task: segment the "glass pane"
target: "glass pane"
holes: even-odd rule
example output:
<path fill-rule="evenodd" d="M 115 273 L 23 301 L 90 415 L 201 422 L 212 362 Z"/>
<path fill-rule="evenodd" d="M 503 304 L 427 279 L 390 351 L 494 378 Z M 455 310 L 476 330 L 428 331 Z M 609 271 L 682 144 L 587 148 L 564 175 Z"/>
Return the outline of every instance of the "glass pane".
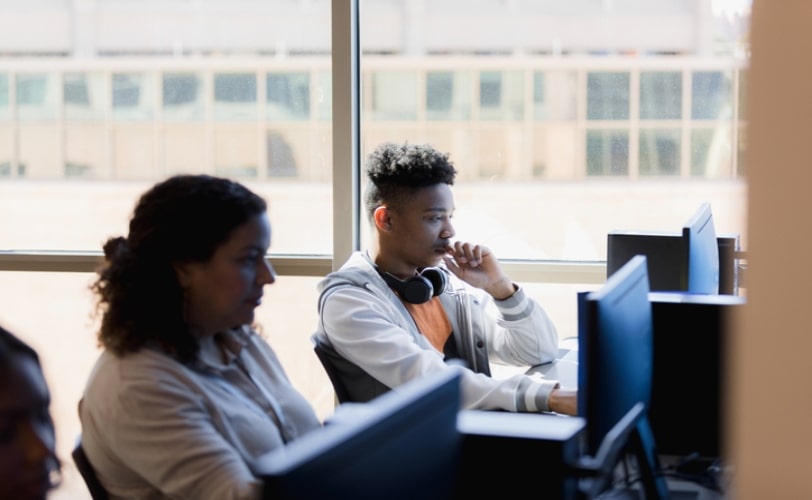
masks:
<path fill-rule="evenodd" d="M 692 102 L 691 106 L 693 119 L 719 119 L 732 117 L 732 88 L 730 75 L 726 72 L 718 71 L 699 71 L 692 74 Z"/>
<path fill-rule="evenodd" d="M 140 73 L 113 73 L 112 78 L 112 97 L 113 115 L 116 120 L 125 121 L 148 121 L 154 119 L 156 106 L 156 79 L 154 74 Z"/>
<path fill-rule="evenodd" d="M 391 120 L 415 120 L 417 116 L 417 74 L 413 71 L 391 71 L 381 70 L 373 74 L 371 91 L 372 101 L 371 118 L 376 121 Z"/>
<path fill-rule="evenodd" d="M 590 72 L 587 77 L 587 119 L 592 120 L 627 120 L 629 116 L 629 102 L 630 77 L 628 72 L 618 72 L 608 73 Z"/>
<path fill-rule="evenodd" d="M 691 176 L 716 179 L 727 178 L 731 176 L 732 154 L 732 137 L 730 127 L 719 127 L 711 128 L 696 128 L 691 131 Z"/>
<path fill-rule="evenodd" d="M 298 72 L 300 73 L 269 73 L 266 77 L 267 117 L 268 121 L 303 120 L 310 117 L 310 73 Z"/>
<path fill-rule="evenodd" d="M 0 178 L 22 181 L 1 183 L 0 213 L 13 213 L 15 222 L 4 222 L 3 248 L 99 251 L 107 234 L 120 232 L 140 192 L 159 179 L 180 172 L 234 175 L 254 187 L 282 180 L 304 203 L 295 213 L 280 212 L 280 218 L 307 213 L 325 228 L 332 227 L 332 158 L 331 31 L 329 2 L 315 2 L 303 11 L 299 2 L 239 2 L 122 2 L 113 10 L 104 2 L 89 2 L 96 15 L 80 16 L 88 32 L 96 35 L 77 38 L 75 47 L 69 42 L 64 56 L 45 51 L 41 38 L 19 38 L 0 55 Z M 76 16 L 72 3 L 48 1 L 49 7 L 30 11 L 25 31 L 60 32 L 61 27 L 48 24 Z M 308 253 L 332 253 L 331 230 L 315 232 L 306 245 Z M 0 7 L 0 15 L 16 20 L 20 7 Z M 288 252 L 297 253 L 295 232 L 286 235 Z M 206 21 L 207 30 L 191 29 L 196 20 Z M 133 26 L 162 26 L 161 30 L 137 29 Z M 287 85 L 287 95 L 273 91 Z M 276 111 L 269 117 L 268 105 Z"/>
<path fill-rule="evenodd" d="M 259 171 L 259 138 L 254 127 L 250 125 L 236 125 L 234 126 L 218 126 L 215 132 L 215 174 L 221 176 L 243 178 L 257 178 Z"/>
<path fill-rule="evenodd" d="M 162 92 L 163 118 L 170 121 L 198 121 L 204 119 L 205 107 L 205 96 L 203 75 L 195 73 L 163 73 Z"/>
<path fill-rule="evenodd" d="M 63 94 L 65 119 L 69 121 L 102 121 L 105 117 L 106 106 L 105 77 L 102 73 L 66 73 L 63 78 Z"/>
<path fill-rule="evenodd" d="M 469 120 L 471 115 L 471 95 L 472 75 L 470 71 L 431 71 L 426 73 L 426 120 Z"/>
<path fill-rule="evenodd" d="M 367 0 L 360 3 L 362 94 L 361 162 L 381 141 L 426 142 L 450 154 L 459 172 L 454 186 L 458 237 L 494 244 L 494 239 L 507 242 L 496 255 L 506 258 L 605 259 L 606 232 L 616 229 L 677 230 L 694 211 L 693 200 L 704 199 L 713 204 L 720 231 L 745 233 L 745 185 L 736 165 L 744 153 L 713 155 L 711 176 L 692 172 L 691 130 L 720 126 L 717 136 L 740 145 L 743 138 L 733 133 L 732 115 L 711 124 L 693 114 L 694 73 L 720 73 L 734 81 L 747 66 L 747 16 L 731 24 L 729 18 L 706 18 L 702 21 L 731 28 L 723 32 L 702 28 L 694 10 L 672 4 L 656 20 L 634 1 L 601 10 L 596 3 L 504 2 L 479 1 L 462 4 L 457 0 L 433 0 L 429 9 L 419 2 Z M 473 74 L 471 116 L 456 111 L 460 74 Z M 502 211 L 505 198 L 532 213 L 515 225 L 493 215 Z M 441 22 L 465 16 L 463 29 L 436 29 Z M 538 35 L 540 25 L 556 26 L 563 34 L 555 39 Z M 634 33 L 640 43 L 632 54 L 618 33 Z M 385 98 L 375 87 L 387 79 L 399 80 Z M 559 23 L 563 14 L 576 21 L 568 28 Z M 419 90 L 413 91 L 411 72 L 415 72 Z M 708 184 L 713 179 L 726 179 L 730 182 Z M 730 87 L 731 95 L 738 99 L 737 87 Z M 538 214 L 564 214 L 560 219 Z M 669 201 L 650 205 L 652 199 Z M 714 58 L 705 56 L 711 48 Z"/>
<path fill-rule="evenodd" d="M 0 127 L 0 179 L 5 178 L 16 177 L 23 174 L 18 171 L 17 167 L 12 165 L 15 157 L 14 152 L 14 129 L 3 123 Z"/>
<path fill-rule="evenodd" d="M 533 151 L 533 176 L 547 179 L 570 180 L 578 176 L 578 152 L 581 148 L 582 134 L 575 125 L 567 124 L 560 125 L 554 124 L 536 126 L 532 141 Z"/>
<path fill-rule="evenodd" d="M 211 165 L 212 159 L 212 153 L 204 146 L 209 143 L 207 128 L 204 124 L 194 121 L 179 120 L 175 122 L 166 124 L 163 129 L 162 162 L 165 167 L 167 174 L 192 173 L 212 173 L 214 169 Z M 180 111 L 181 107 L 190 112 L 193 107 L 180 106 L 176 111 Z"/>
<path fill-rule="evenodd" d="M 488 71 L 480 73 L 480 118 L 484 120 L 519 120 L 523 119 L 524 105 L 523 74 L 518 71 Z"/>
<path fill-rule="evenodd" d="M 594 130 L 587 132 L 586 141 L 587 167 L 587 175 L 592 176 L 610 175 L 615 176 L 628 174 L 629 156 L 628 131 Z"/>
<path fill-rule="evenodd" d="M 66 178 L 88 178 L 101 179 L 110 177 L 107 168 L 108 163 L 105 151 L 105 129 L 103 125 L 92 123 L 69 124 L 65 128 L 65 166 L 64 174 Z"/>
<path fill-rule="evenodd" d="M 20 176 L 32 179 L 47 179 L 62 174 L 63 166 L 61 162 L 61 145 L 62 141 L 61 130 L 55 125 L 51 123 L 28 123 L 18 127 L 18 139 Z"/>
<path fill-rule="evenodd" d="M 681 143 L 679 130 L 671 130 L 652 129 L 648 130 L 641 130 L 639 136 L 639 171 L 641 176 L 648 175 L 671 176 L 680 174 L 680 153 Z"/>
<path fill-rule="evenodd" d="M 301 134 L 297 134 L 293 131 L 287 132 L 283 130 L 269 130 L 266 135 L 266 139 L 268 155 L 267 157 L 268 161 L 267 172 L 268 176 L 279 177 L 295 177 L 301 174 L 300 170 L 301 166 L 299 162 L 301 159 L 297 153 L 303 153 L 308 150 L 305 148 L 298 148 L 292 143 L 296 138 L 305 139 Z"/>
<path fill-rule="evenodd" d="M 678 119 L 682 116 L 682 75 L 678 72 L 642 72 L 640 76 L 640 118 L 653 120 Z"/>
<path fill-rule="evenodd" d="M 577 75 L 574 71 L 554 70 L 549 70 L 542 72 L 538 71 L 533 73 L 533 99 L 534 119 L 538 121 L 547 120 L 572 120 L 576 119 L 577 91 Z"/>
<path fill-rule="evenodd" d="M 20 121 L 44 121 L 53 120 L 57 117 L 58 95 L 58 76 L 54 74 L 21 73 L 16 76 L 16 95 L 17 115 Z"/>
<path fill-rule="evenodd" d="M 215 74 L 214 79 L 214 115 L 216 120 L 229 121 L 257 121 L 257 75 L 253 73 L 243 73 L 241 74 Z"/>

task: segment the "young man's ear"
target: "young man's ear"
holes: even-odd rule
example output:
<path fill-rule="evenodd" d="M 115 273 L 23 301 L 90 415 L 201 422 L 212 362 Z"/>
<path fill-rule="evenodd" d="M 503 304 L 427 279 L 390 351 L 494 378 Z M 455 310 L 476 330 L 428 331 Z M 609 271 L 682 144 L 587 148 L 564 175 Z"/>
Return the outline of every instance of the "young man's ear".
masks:
<path fill-rule="evenodd" d="M 382 205 L 376 208 L 373 214 L 373 218 L 376 228 L 383 231 L 388 231 L 391 227 L 391 214 L 387 207 Z"/>

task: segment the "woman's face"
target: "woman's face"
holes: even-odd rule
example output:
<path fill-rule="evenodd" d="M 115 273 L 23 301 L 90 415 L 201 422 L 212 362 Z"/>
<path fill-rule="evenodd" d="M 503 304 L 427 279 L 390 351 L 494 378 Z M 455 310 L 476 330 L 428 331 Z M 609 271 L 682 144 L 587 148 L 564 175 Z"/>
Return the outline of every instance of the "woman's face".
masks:
<path fill-rule="evenodd" d="M 190 325 L 204 335 L 211 335 L 240 325 L 251 324 L 254 320 L 254 309 L 260 305 L 264 286 L 275 281 L 273 269 L 264 257 L 270 245 L 270 224 L 266 213 L 262 213 L 234 229 L 227 241 L 217 248 L 209 261 L 179 264 L 176 268 L 180 282 L 186 294 L 186 318 Z"/>
<path fill-rule="evenodd" d="M 49 411 L 50 395 L 39 364 L 31 356 L 19 355 L 5 368 L 0 370 L 0 460 L 0 499 L 44 499 L 51 486 L 51 472 L 56 468 L 55 449 L 55 431 Z"/>

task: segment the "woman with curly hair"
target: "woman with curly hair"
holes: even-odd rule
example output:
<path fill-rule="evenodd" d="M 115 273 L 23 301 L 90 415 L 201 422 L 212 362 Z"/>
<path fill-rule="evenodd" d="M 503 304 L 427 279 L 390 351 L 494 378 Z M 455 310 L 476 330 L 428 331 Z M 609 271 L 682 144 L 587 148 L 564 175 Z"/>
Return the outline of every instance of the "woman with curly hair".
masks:
<path fill-rule="evenodd" d="M 91 374 L 79 407 L 84 449 L 100 480 L 113 498 L 255 498 L 261 496 L 261 483 L 251 468 L 255 458 L 323 425 L 306 399 L 293 387 L 275 353 L 253 327 L 255 308 L 261 304 L 264 286 L 275 282 L 274 271 L 265 258 L 271 241 L 271 230 L 265 200 L 235 181 L 205 175 L 177 175 L 157 184 L 141 196 L 131 217 L 128 236 L 110 238 L 104 246 L 105 261 L 93 286 L 102 316 L 98 338 L 104 349 Z"/>

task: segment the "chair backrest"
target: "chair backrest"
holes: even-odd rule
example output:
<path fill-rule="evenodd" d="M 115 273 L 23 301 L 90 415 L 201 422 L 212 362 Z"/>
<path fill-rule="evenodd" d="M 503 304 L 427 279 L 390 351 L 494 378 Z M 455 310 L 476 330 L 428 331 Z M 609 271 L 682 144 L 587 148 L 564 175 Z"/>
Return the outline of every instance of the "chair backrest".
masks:
<path fill-rule="evenodd" d="M 321 362 L 332 384 L 339 403 L 351 402 L 360 403 L 367 402 L 389 391 L 389 387 L 383 384 L 369 374 L 360 367 L 342 356 L 327 342 L 313 334 L 312 339 L 314 346 L 314 351 Z"/>
<path fill-rule="evenodd" d="M 77 439 L 76 444 L 71 454 L 74 462 L 79 472 L 84 480 L 93 500 L 109 500 L 109 495 L 97 477 L 95 471 L 92 466 L 82 447 L 81 434 Z"/>
<path fill-rule="evenodd" d="M 331 362 L 330 357 L 337 354 L 329 347 L 319 340 L 314 338 L 314 349 L 315 353 L 322 364 L 334 389 L 338 403 L 342 403 L 351 401 L 349 394 L 340 377 L 333 363 Z"/>

